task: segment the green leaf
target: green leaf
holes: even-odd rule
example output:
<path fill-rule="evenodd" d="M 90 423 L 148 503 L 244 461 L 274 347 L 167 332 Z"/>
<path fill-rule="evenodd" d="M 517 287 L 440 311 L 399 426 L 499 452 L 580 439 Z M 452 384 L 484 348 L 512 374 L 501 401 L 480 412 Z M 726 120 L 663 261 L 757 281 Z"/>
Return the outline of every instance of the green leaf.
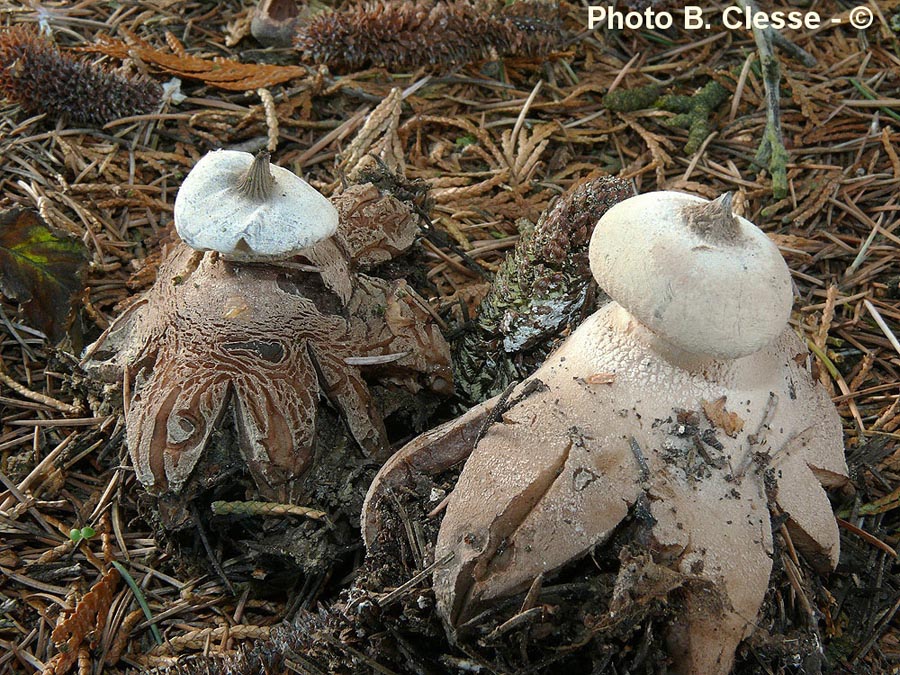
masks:
<path fill-rule="evenodd" d="M 477 139 L 474 135 L 470 134 L 465 134 L 465 135 L 458 137 L 455 142 L 455 147 L 458 151 L 463 149 L 468 146 L 477 144 Z"/>
<path fill-rule="evenodd" d="M 75 305 L 79 302 L 84 289 L 82 277 L 87 260 L 86 249 L 80 240 L 47 225 L 35 211 L 19 208 L 0 211 L 0 293 L 19 303 L 29 324 L 45 333 L 54 344 L 63 339 L 71 322 Z"/>
<path fill-rule="evenodd" d="M 82 528 L 74 528 L 70 530 L 69 535 L 70 539 L 74 542 L 77 543 L 82 540 L 88 540 L 96 535 L 95 529 L 89 526 L 86 526 Z"/>
<path fill-rule="evenodd" d="M 112 565 L 117 569 L 132 591 L 136 599 L 146 618 L 150 621 L 154 619 L 152 612 L 142 591 L 133 578 L 123 565 L 116 561 L 112 561 Z M 163 644 L 162 636 L 156 623 L 151 623 L 150 628 L 155 640 L 159 646 Z"/>

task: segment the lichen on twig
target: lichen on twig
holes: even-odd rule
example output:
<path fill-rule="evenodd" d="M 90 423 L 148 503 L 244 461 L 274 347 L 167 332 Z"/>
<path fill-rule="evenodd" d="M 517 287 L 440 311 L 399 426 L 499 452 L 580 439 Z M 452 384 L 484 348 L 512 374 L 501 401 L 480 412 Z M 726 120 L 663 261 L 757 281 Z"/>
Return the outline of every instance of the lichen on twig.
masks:
<path fill-rule="evenodd" d="M 614 177 L 605 176 L 582 181 L 570 189 L 542 215 L 534 229 L 523 234 L 514 251 L 502 264 L 487 295 L 480 305 L 474 328 L 460 339 L 455 348 L 454 375 L 461 393 L 475 403 L 502 392 L 509 384 L 530 374 L 552 348 L 562 328 L 579 321 L 585 311 L 593 310 L 589 290 L 591 279 L 587 261 L 587 246 L 595 224 L 602 215 L 617 202 L 632 195 L 634 190 L 629 182 Z"/>
<path fill-rule="evenodd" d="M 715 80 L 711 80 L 692 96 L 672 94 L 663 96 L 657 103 L 657 107 L 677 114 L 664 122 L 665 126 L 681 128 L 688 130 L 688 140 L 684 147 L 685 153 L 692 154 L 698 150 L 711 132 L 710 120 L 715 111 L 722 103 L 728 99 L 730 92 L 725 87 Z"/>
<path fill-rule="evenodd" d="M 759 55 L 765 89 L 766 111 L 766 126 L 756 156 L 757 162 L 767 167 L 772 177 L 772 192 L 775 199 L 783 199 L 788 192 L 786 163 L 789 159 L 789 155 L 784 145 L 781 123 L 780 102 L 780 86 L 781 76 L 779 63 L 774 53 L 773 44 L 773 32 L 758 28 L 754 23 L 753 34 Z M 752 14 L 759 12 L 753 0 L 737 0 L 739 4 Z"/>

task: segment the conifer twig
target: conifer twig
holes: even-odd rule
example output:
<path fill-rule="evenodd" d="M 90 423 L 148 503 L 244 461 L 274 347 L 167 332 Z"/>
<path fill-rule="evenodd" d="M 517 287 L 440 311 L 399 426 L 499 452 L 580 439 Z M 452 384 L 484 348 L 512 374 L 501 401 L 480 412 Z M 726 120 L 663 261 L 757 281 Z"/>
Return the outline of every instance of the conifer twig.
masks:
<path fill-rule="evenodd" d="M 779 63 L 774 53 L 772 33 L 754 26 L 752 30 L 760 59 L 765 89 L 767 120 L 763 138 L 756 154 L 756 160 L 768 168 L 772 178 L 772 192 L 776 199 L 783 199 L 788 193 L 786 164 L 789 158 L 788 153 L 784 146 L 780 110 L 780 84 L 781 76 Z M 738 4 L 753 15 L 759 11 L 754 0 L 738 0 Z"/>

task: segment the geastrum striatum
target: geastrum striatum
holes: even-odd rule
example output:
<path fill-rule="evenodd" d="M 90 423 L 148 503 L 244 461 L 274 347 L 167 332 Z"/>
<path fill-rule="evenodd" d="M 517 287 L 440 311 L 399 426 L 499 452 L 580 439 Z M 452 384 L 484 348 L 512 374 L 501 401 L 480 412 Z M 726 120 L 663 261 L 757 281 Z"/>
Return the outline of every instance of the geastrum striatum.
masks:
<path fill-rule="evenodd" d="M 346 190 L 332 203 L 288 170 L 269 164 L 269 156 L 222 150 L 204 156 L 184 181 L 175 203 L 175 226 L 182 240 L 168 249 L 154 285 L 122 315 L 86 353 L 85 360 L 122 382 L 129 451 L 140 483 L 169 507 L 163 518 L 173 527 L 189 517 L 179 506 L 221 479 L 219 460 L 223 430 L 228 429 L 263 499 L 291 502 L 303 493 L 303 476 L 318 455 L 328 451 L 320 434 L 322 405 L 327 401 L 364 455 L 382 462 L 390 450 L 383 419 L 386 412 L 373 395 L 369 384 L 418 391 L 425 388 L 446 394 L 452 391 L 448 346 L 434 324 L 423 300 L 402 280 L 388 281 L 360 273 L 357 268 L 391 257 L 411 243 L 418 224 L 413 212 L 393 197 L 362 185 Z"/>
<path fill-rule="evenodd" d="M 380 499 L 418 473 L 437 475 L 464 459 L 465 465 L 446 506 L 435 547 L 433 584 L 438 610 L 452 639 L 465 642 L 479 613 L 609 542 L 631 513 L 640 533 L 611 558 L 622 560 L 609 604 L 593 612 L 610 623 L 642 602 L 649 567 L 665 570 L 674 619 L 666 621 L 665 647 L 674 672 L 695 675 L 726 675 L 731 669 L 738 644 L 754 631 L 773 568 L 773 518 L 784 523 L 794 546 L 814 568 L 826 572 L 838 563 L 838 529 L 824 488 L 846 482 L 841 423 L 833 405 L 810 374 L 808 349 L 788 325 L 793 288 L 786 264 L 773 243 L 752 223 L 732 213 L 729 195 L 712 202 L 672 191 L 640 195 L 615 205 L 599 220 L 590 245 L 591 270 L 613 300 L 587 319 L 535 373 L 509 393 L 475 407 L 464 416 L 412 441 L 383 467 L 369 491 L 364 510 L 364 534 L 370 551 L 384 529 Z"/>

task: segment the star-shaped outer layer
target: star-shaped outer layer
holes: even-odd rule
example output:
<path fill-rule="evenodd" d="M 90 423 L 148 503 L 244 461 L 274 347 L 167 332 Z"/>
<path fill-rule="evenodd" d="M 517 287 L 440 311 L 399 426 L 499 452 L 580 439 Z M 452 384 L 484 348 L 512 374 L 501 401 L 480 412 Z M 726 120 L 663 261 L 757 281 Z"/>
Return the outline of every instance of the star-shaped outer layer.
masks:
<path fill-rule="evenodd" d="M 839 542 L 836 523 L 823 487 L 841 484 L 846 476 L 840 420 L 827 396 L 805 369 L 809 353 L 794 333 L 787 329 L 770 347 L 741 359 L 677 367 L 649 346 L 653 335 L 613 302 L 594 314 L 504 403 L 498 397 L 476 407 L 457 420 L 417 438 L 391 458 L 373 482 L 363 512 L 363 532 L 370 547 L 379 535 L 378 498 L 416 471 L 436 475 L 470 454 L 449 502 L 436 545 L 435 560 L 451 559 L 433 574 L 439 610 L 451 633 L 494 599 L 527 589 L 538 575 L 550 573 L 605 542 L 639 499 L 649 506 L 654 522 L 649 531 L 653 558 L 707 591 L 688 593 L 682 614 L 667 633 L 668 647 L 678 673 L 712 675 L 729 673 L 738 643 L 751 633 L 768 586 L 773 546 L 769 506 L 788 514 L 787 526 L 795 544 L 819 569 L 830 569 L 838 562 Z M 480 438 L 485 420 L 497 419 Z M 628 584 L 623 567 L 617 587 Z"/>
<path fill-rule="evenodd" d="M 411 383 L 422 373 L 426 382 L 450 388 L 449 349 L 421 306 L 422 300 L 403 282 L 389 282 L 360 275 L 347 280 L 344 307 L 333 297 L 331 312 L 303 294 L 302 274 L 292 280 L 290 268 L 227 262 L 213 253 L 199 253 L 179 243 L 171 250 L 160 267 L 156 284 L 112 326 L 108 334 L 91 349 L 95 359 L 112 351 L 110 361 L 123 374 L 128 445 L 139 480 L 154 494 L 177 494 L 187 483 L 211 437 L 226 415 L 233 415 L 241 451 L 263 497 L 288 501 L 312 459 L 320 397 L 327 397 L 339 410 L 355 440 L 367 454 L 385 456 L 389 449 L 381 417 L 360 371 L 370 363 L 397 375 L 396 382 Z"/>

